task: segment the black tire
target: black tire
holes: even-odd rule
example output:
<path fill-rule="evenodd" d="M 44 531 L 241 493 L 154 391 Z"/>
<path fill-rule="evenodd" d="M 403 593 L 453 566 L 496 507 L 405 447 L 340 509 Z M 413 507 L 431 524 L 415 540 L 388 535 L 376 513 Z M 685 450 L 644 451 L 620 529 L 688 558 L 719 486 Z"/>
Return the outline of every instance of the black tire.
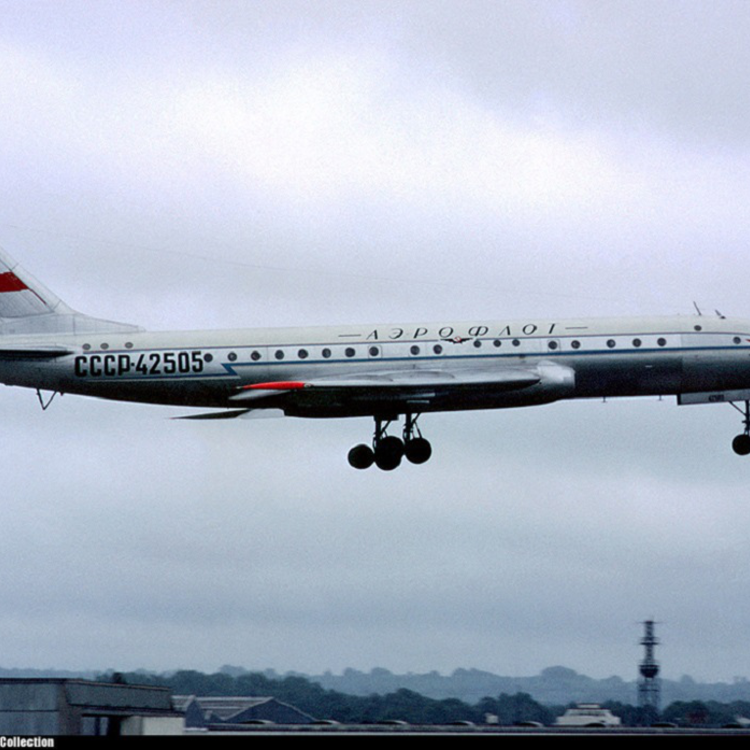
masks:
<path fill-rule="evenodd" d="M 746 434 L 742 434 L 735 437 L 732 443 L 732 447 L 735 453 L 742 456 L 750 454 L 750 435 Z"/>
<path fill-rule="evenodd" d="M 375 463 L 381 470 L 390 471 L 398 467 L 400 464 L 404 454 L 404 444 L 400 439 L 394 436 L 383 437 L 379 442 L 375 450 Z"/>
<path fill-rule="evenodd" d="M 361 470 L 369 468 L 374 463 L 375 457 L 371 448 L 365 444 L 359 444 L 351 449 L 348 454 L 348 463 L 354 468 Z"/>
<path fill-rule="evenodd" d="M 412 464 L 422 464 L 429 460 L 432 454 L 432 450 L 431 445 L 428 440 L 420 437 L 408 441 L 405 446 L 405 456 Z"/>

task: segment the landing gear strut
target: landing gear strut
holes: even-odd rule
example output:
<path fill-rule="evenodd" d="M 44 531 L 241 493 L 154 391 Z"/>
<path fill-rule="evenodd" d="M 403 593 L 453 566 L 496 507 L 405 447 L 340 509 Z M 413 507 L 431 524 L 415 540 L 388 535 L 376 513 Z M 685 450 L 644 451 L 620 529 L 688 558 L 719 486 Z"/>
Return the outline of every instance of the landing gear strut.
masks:
<path fill-rule="evenodd" d="M 742 409 L 732 402 L 730 402 L 733 407 L 743 414 L 743 418 L 744 430 L 742 434 L 736 436 L 732 442 L 732 447 L 735 453 L 742 456 L 750 454 L 750 401 L 744 401 L 744 409 Z"/>
<path fill-rule="evenodd" d="M 374 464 L 383 471 L 390 471 L 396 469 L 401 463 L 404 457 L 413 464 L 423 464 L 430 458 L 432 451 L 429 441 L 423 438 L 417 424 L 418 415 L 406 414 L 403 430 L 403 439 L 387 434 L 387 430 L 393 420 L 385 420 L 375 417 L 375 429 L 371 447 L 365 444 L 360 444 L 354 447 L 349 451 L 348 460 L 351 466 L 358 469 L 367 469 Z"/>

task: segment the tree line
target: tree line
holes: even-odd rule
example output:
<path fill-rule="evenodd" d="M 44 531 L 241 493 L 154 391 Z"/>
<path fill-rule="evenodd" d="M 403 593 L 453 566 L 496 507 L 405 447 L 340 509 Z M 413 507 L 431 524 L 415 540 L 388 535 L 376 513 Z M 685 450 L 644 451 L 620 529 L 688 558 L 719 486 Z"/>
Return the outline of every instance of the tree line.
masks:
<path fill-rule="evenodd" d="M 121 681 L 131 684 L 162 686 L 169 688 L 173 695 L 220 696 L 268 696 L 289 704 L 319 719 L 353 724 L 404 721 L 411 724 L 494 723 L 507 726 L 532 721 L 548 726 L 571 705 L 544 706 L 527 693 L 503 694 L 496 697 L 484 697 L 473 705 L 455 698 L 434 699 L 405 688 L 384 694 L 355 696 L 324 688 L 304 677 L 292 675 L 275 678 L 259 673 L 246 673 L 234 676 L 222 672 L 207 674 L 192 670 L 182 670 L 173 673 L 157 675 L 143 672 L 123 673 L 109 673 L 98 678 L 104 681 Z M 750 717 L 750 701 L 722 703 L 714 701 L 677 701 L 666 707 L 659 716 L 649 716 L 636 706 L 614 701 L 601 703 L 628 726 L 649 724 L 657 720 L 684 726 L 725 726 L 735 724 L 738 717 Z"/>

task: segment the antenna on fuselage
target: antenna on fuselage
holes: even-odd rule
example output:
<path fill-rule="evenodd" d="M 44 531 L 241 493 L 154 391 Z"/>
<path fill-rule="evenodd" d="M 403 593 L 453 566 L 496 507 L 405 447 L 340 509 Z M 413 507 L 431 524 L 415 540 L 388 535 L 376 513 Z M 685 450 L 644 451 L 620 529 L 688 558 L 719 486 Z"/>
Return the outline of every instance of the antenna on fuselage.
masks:
<path fill-rule="evenodd" d="M 702 316 L 702 313 L 696 301 L 693 301 L 693 304 L 697 312 L 698 316 Z"/>
<path fill-rule="evenodd" d="M 723 320 L 726 319 L 726 315 L 725 317 L 720 311 L 716 310 L 715 311 L 716 315 L 721 319 Z"/>

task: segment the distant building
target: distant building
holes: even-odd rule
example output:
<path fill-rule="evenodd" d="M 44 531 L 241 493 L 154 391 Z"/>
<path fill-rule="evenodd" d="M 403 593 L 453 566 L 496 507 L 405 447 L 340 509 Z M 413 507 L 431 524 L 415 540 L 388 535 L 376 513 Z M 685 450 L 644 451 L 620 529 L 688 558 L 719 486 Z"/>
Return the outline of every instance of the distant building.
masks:
<path fill-rule="evenodd" d="M 185 718 L 185 727 L 189 729 L 237 726 L 262 723 L 283 724 L 310 724 L 316 722 L 314 717 L 290 705 L 271 697 L 247 697 L 243 696 L 229 697 L 199 697 L 193 696 L 173 696 L 173 705 Z"/>
<path fill-rule="evenodd" d="M 595 727 L 618 726 L 621 724 L 621 719 L 613 714 L 609 709 L 603 709 L 599 704 L 591 703 L 579 703 L 576 707 L 567 709 L 564 715 L 556 718 L 555 726 Z"/>
<path fill-rule="evenodd" d="M 100 735 L 113 736 L 125 734 L 182 734 L 184 719 L 173 710 L 169 688 L 107 683 L 78 679 L 48 678 L 0 678 L 0 735 L 7 736 L 45 735 L 50 736 L 81 735 Z"/>

